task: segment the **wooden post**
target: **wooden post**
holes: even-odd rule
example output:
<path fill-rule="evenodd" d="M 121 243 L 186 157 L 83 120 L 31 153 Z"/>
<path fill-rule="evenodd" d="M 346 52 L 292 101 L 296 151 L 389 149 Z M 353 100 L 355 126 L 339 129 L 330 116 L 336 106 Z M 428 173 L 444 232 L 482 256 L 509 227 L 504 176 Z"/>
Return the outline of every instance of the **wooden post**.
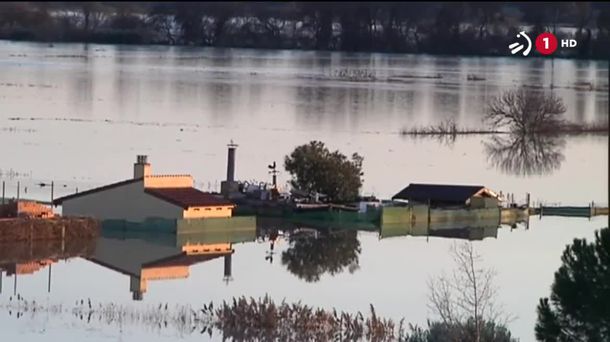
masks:
<path fill-rule="evenodd" d="M 62 224 L 62 228 L 61 237 L 62 244 L 61 246 L 62 254 L 65 253 L 65 228 L 66 228 L 65 224 Z"/>
<path fill-rule="evenodd" d="M 17 185 L 17 202 L 19 202 L 20 196 L 20 183 L 18 180 Z"/>
<path fill-rule="evenodd" d="M 51 185 L 51 205 L 53 204 L 54 194 L 54 183 L 52 180 Z"/>
<path fill-rule="evenodd" d="M 5 203 L 5 181 L 2 181 L 2 205 L 6 204 Z"/>
<path fill-rule="evenodd" d="M 526 207 L 528 211 L 528 215 L 529 214 L 530 202 L 530 193 L 526 193 Z"/>
<path fill-rule="evenodd" d="M 539 219 L 541 219 L 543 214 L 543 209 L 542 202 L 540 202 L 539 205 L 540 206 L 539 209 Z"/>

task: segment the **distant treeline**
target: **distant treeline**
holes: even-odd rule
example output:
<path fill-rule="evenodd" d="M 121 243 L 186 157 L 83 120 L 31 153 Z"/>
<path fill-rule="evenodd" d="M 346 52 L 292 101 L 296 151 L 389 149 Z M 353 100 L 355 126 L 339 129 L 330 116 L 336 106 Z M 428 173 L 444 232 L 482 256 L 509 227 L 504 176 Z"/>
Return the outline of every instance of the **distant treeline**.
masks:
<path fill-rule="evenodd" d="M 533 38 L 539 33 L 547 31 L 553 32 L 560 38 L 577 38 L 578 46 L 572 49 L 559 49 L 562 55 L 583 58 L 610 58 L 610 4 L 602 2 L 525 2 L 519 3 L 453 2 L 449 3 L 433 2 L 357 2 L 351 3 L 313 2 L 66 2 L 5 2 L 0 4 L 0 39 L 128 44 L 168 44 L 202 46 L 385 52 L 479 55 L 507 55 L 507 45 L 513 41 L 516 34 L 523 29 Z"/>

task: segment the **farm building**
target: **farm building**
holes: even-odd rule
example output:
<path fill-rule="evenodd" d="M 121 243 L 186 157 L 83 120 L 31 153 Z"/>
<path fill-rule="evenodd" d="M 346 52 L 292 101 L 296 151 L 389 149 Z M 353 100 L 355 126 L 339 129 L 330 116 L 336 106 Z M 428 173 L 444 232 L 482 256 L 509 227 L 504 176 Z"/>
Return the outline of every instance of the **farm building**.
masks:
<path fill-rule="evenodd" d="M 24 200 L 9 200 L 8 203 L 0 204 L 0 218 L 28 217 L 33 218 L 50 218 L 54 216 L 54 215 L 50 207 L 34 201 Z"/>
<path fill-rule="evenodd" d="M 500 199 L 497 194 L 484 186 L 456 185 L 417 184 L 412 183 L 391 198 L 394 200 L 402 200 L 410 203 L 429 204 L 436 207 L 459 206 L 468 206 L 474 208 L 483 208 L 498 207 Z"/>
<path fill-rule="evenodd" d="M 91 217 L 101 220 L 122 220 L 134 222 L 141 222 L 150 218 L 177 219 L 231 217 L 234 206 L 231 202 L 212 194 L 203 192 L 193 188 L 193 178 L 189 175 L 152 175 L 151 168 L 146 156 L 138 156 L 137 161 L 134 165 L 134 177 L 130 179 L 59 198 L 53 201 L 53 205 L 62 205 L 62 215 L 69 216 Z"/>

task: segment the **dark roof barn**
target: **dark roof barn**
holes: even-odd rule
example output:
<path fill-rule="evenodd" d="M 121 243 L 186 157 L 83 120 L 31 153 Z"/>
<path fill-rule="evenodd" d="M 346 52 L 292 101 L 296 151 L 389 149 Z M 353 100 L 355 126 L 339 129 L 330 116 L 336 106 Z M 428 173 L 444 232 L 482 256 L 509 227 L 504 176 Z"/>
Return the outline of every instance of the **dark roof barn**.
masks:
<path fill-rule="evenodd" d="M 484 186 L 478 185 L 448 185 L 426 184 L 413 184 L 413 183 L 408 186 L 392 197 L 392 199 L 408 200 L 414 202 L 420 202 L 424 203 L 429 201 L 432 203 L 463 204 L 470 198 L 485 188 Z"/>

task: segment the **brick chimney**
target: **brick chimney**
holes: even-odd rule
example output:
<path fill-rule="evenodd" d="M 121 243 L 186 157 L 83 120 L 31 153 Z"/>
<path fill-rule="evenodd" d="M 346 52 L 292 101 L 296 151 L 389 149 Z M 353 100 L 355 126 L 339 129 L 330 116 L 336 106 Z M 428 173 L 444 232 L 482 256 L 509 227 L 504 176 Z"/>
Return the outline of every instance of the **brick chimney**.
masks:
<path fill-rule="evenodd" d="M 151 167 L 149 163 L 147 161 L 147 156 L 145 155 L 139 155 L 138 154 L 136 163 L 134 165 L 134 179 L 143 178 L 143 177 L 151 175 Z"/>

